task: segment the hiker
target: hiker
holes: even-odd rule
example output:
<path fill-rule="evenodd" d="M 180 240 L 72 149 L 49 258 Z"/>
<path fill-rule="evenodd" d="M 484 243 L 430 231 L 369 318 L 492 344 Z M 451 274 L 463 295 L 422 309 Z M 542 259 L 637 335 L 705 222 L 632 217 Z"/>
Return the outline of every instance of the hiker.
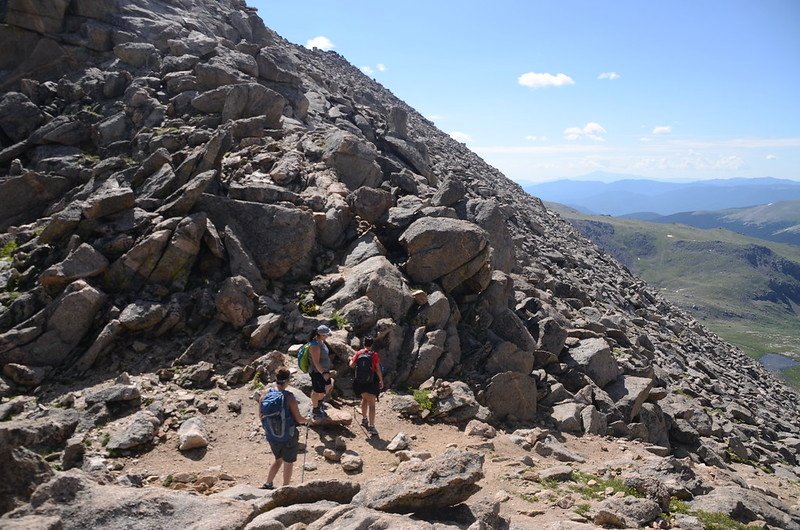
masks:
<path fill-rule="evenodd" d="M 356 394 L 361 396 L 362 426 L 373 436 L 378 435 L 375 425 L 375 411 L 376 403 L 380 393 L 384 386 L 383 377 L 378 353 L 372 349 L 373 341 L 372 336 L 365 336 L 362 341 L 363 349 L 355 353 L 350 361 L 350 367 L 354 369 L 354 376 L 353 389 Z"/>
<path fill-rule="evenodd" d="M 332 334 L 329 327 L 325 325 L 319 325 L 310 343 L 309 349 L 310 365 L 309 373 L 311 378 L 312 386 L 311 398 L 312 404 L 312 416 L 315 418 L 321 418 L 326 416 L 323 407 L 323 401 L 331 392 L 333 388 L 333 376 L 336 372 L 331 370 L 332 363 L 330 357 L 330 351 L 328 346 L 324 340 Z"/>
<path fill-rule="evenodd" d="M 308 425 L 308 420 L 300 414 L 297 400 L 293 394 L 286 388 L 291 375 L 288 369 L 280 368 L 276 373 L 276 387 L 268 390 L 263 393 L 259 401 L 259 414 L 266 433 L 266 438 L 275 457 L 275 461 L 269 469 L 267 481 L 261 488 L 266 489 L 274 489 L 273 482 L 281 466 L 283 466 L 283 486 L 290 484 L 293 469 L 293 465 L 297 458 L 299 439 L 299 432 L 295 425 Z"/>

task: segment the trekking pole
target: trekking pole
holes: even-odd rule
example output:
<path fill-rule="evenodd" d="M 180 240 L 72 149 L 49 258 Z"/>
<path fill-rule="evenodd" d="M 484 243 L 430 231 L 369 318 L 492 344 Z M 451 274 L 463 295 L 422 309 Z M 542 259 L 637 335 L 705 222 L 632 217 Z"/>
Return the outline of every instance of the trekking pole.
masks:
<path fill-rule="evenodd" d="M 310 423 L 306 422 L 305 436 L 304 445 L 304 449 L 302 466 L 301 477 L 301 484 L 303 483 L 304 479 L 305 468 L 306 458 L 308 452 L 308 448 L 307 444 L 308 436 L 309 424 Z"/>

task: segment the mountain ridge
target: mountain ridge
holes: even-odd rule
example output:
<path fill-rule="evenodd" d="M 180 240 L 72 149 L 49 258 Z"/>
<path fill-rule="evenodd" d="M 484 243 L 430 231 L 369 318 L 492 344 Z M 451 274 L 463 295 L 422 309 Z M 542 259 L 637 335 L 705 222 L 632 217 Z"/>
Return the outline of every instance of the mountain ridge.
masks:
<path fill-rule="evenodd" d="M 646 507 L 646 522 L 670 523 L 669 495 L 693 498 L 693 513 L 746 494 L 747 516 L 734 506 L 713 511 L 751 521 L 757 512 L 775 525 L 800 526 L 790 491 L 771 497 L 731 481 L 692 480 L 696 462 L 724 470 L 762 465 L 792 477 L 800 428 L 798 394 L 653 291 L 516 185 L 335 53 L 299 48 L 272 33 L 243 2 L 70 1 L 48 17 L 12 1 L 0 32 L 28 38 L 31 51 L 54 42 L 63 49 L 69 75 L 35 68 L 36 54 L 15 56 L 2 82 L 19 90 L 3 94 L 0 192 L 15 198 L 0 214 L 4 224 L 0 332 L 2 415 L 2 469 L 24 469 L 24 476 L 7 477 L 3 524 L 51 521 L 69 528 L 92 520 L 128 521 L 139 512 L 159 521 L 154 501 L 195 508 L 171 511 L 174 526 L 197 521 L 191 514 L 217 512 L 201 522 L 206 528 L 251 527 L 258 518 L 290 520 L 277 512 L 304 499 L 315 507 L 302 515 L 311 528 L 339 523 L 432 526 L 427 510 L 446 510 L 448 528 L 535 525 L 538 512 L 514 513 L 492 495 L 473 499 L 494 446 L 464 442 L 434 458 L 406 452 L 409 462 L 374 480 L 317 482 L 264 495 L 237 483 L 225 500 L 180 494 L 188 485 L 206 493 L 223 476 L 198 477 L 125 474 L 125 467 L 156 446 L 179 462 L 215 452 L 215 441 L 239 433 L 205 431 L 203 421 L 240 414 L 243 402 L 220 403 L 271 382 L 277 366 L 295 366 L 289 353 L 323 322 L 338 328 L 330 340 L 338 376 L 336 394 L 350 395 L 347 361 L 365 332 L 375 335 L 390 387 L 413 387 L 428 399 L 392 395 L 391 407 L 416 419 L 504 431 L 501 435 L 555 466 L 555 458 L 582 462 L 557 439 L 565 432 L 637 439 L 652 458 L 634 477 L 635 461 L 623 466 L 644 497 L 599 500 L 581 520 L 598 522 L 609 515 L 639 521 L 620 504 Z M 338 461 L 358 477 L 358 458 L 324 433 L 313 436 L 314 466 Z M 135 494 L 136 501 L 104 512 L 102 482 L 118 481 L 108 495 Z M 507 484 L 525 496 L 531 477 L 520 467 Z M 256 420 L 241 426 L 243 445 L 261 437 Z M 400 498 L 406 515 L 392 515 L 386 497 Z M 466 499 L 467 524 L 448 509 Z M 71 488 L 85 492 L 61 503 L 60 490 Z M 308 389 L 308 377 L 294 370 L 293 384 Z M 63 470 L 55 470 L 31 448 L 50 455 Z M 525 455 L 542 480 L 549 470 Z M 424 496 L 408 498 L 424 483 Z"/>

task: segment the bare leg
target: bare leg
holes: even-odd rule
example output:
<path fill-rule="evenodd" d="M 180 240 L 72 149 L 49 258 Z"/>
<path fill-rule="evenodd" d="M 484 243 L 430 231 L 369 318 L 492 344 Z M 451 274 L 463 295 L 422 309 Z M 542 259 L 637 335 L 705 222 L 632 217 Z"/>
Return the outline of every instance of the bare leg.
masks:
<path fill-rule="evenodd" d="M 312 391 L 311 394 L 312 407 L 317 409 L 319 402 L 325 395 L 324 393 L 319 393 Z"/>
<path fill-rule="evenodd" d="M 293 463 L 288 462 L 284 462 L 283 469 L 283 485 L 286 486 L 290 483 L 293 471 Z"/>
<path fill-rule="evenodd" d="M 374 427 L 375 423 L 375 416 L 376 410 L 375 406 L 376 402 L 374 396 L 370 394 L 366 394 L 367 398 L 368 407 L 369 421 L 370 425 Z"/>
<path fill-rule="evenodd" d="M 368 417 L 368 394 L 366 393 L 362 393 L 361 396 L 361 403 L 362 419 L 367 419 Z"/>
<path fill-rule="evenodd" d="M 326 386 L 326 390 L 325 397 L 330 397 L 331 394 L 334 386 L 334 381 L 335 380 L 331 379 L 329 380 L 330 384 Z"/>
<path fill-rule="evenodd" d="M 281 459 L 276 459 L 274 463 L 271 466 L 268 473 L 268 478 L 267 482 L 271 484 L 276 476 L 280 467 L 285 462 Z"/>

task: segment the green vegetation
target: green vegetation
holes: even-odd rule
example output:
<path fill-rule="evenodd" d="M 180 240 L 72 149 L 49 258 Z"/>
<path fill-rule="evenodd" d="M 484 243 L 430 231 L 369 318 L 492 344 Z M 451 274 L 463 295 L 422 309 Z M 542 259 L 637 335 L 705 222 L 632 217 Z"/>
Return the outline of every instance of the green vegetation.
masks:
<path fill-rule="evenodd" d="M 174 478 L 172 474 L 168 474 L 162 482 L 163 487 L 170 487 L 174 481 Z"/>
<path fill-rule="evenodd" d="M 102 433 L 101 442 L 102 447 L 106 447 L 106 446 L 110 440 L 110 433 L 106 432 Z"/>
<path fill-rule="evenodd" d="M 18 248 L 18 243 L 14 240 L 10 240 L 4 245 L 0 249 L 0 260 L 11 261 L 11 257 Z"/>
<path fill-rule="evenodd" d="M 260 390 L 264 388 L 265 386 L 263 382 L 262 382 L 258 373 L 256 373 L 251 381 L 250 385 L 252 389 Z"/>
<path fill-rule="evenodd" d="M 310 316 L 314 316 L 318 314 L 319 308 L 314 299 L 313 292 L 308 291 L 301 294 L 298 301 L 298 307 L 300 311 L 303 315 Z"/>
<path fill-rule="evenodd" d="M 615 478 L 611 479 L 605 479 L 586 473 L 578 471 L 574 471 L 572 476 L 576 484 L 569 486 L 571 490 L 588 499 L 600 500 L 606 497 L 605 490 L 610 487 L 615 493 L 622 492 L 629 496 L 642 497 L 639 492 L 625 485 L 623 481 Z M 593 481 L 591 485 L 588 483 Z"/>
<path fill-rule="evenodd" d="M 782 244 L 746 236 L 723 229 L 702 229 L 676 224 L 658 224 L 639 220 L 587 215 L 551 204 L 564 216 L 571 219 L 586 236 L 677 305 L 693 315 L 702 325 L 753 357 L 758 358 L 767 353 L 779 353 L 800 358 L 800 330 L 797 303 L 790 301 L 800 282 L 788 261 L 800 265 L 800 246 Z M 800 385 L 800 369 L 786 371 L 784 377 L 791 384 Z"/>
<path fill-rule="evenodd" d="M 435 407 L 435 403 L 433 399 L 429 390 L 425 389 L 410 389 L 414 399 L 420 406 L 424 410 L 433 411 Z"/>
<path fill-rule="evenodd" d="M 677 513 L 682 514 L 691 515 L 698 518 L 701 522 L 705 530 L 751 530 L 755 527 L 741 523 L 722 513 L 714 512 L 708 512 L 700 510 L 692 510 L 690 506 L 685 502 L 672 497 L 669 507 L 669 512 L 673 514 Z"/>
<path fill-rule="evenodd" d="M 90 166 L 97 164 L 100 160 L 100 156 L 84 153 L 78 158 L 79 162 L 83 165 Z"/>
<path fill-rule="evenodd" d="M 583 517 L 587 517 L 588 518 L 590 510 L 591 510 L 591 505 L 587 503 L 581 503 L 576 506 L 574 510 L 576 514 L 577 514 Z"/>
<path fill-rule="evenodd" d="M 332 314 L 331 319 L 332 323 L 336 326 L 337 329 L 342 330 L 349 324 L 348 320 L 336 309 Z"/>

